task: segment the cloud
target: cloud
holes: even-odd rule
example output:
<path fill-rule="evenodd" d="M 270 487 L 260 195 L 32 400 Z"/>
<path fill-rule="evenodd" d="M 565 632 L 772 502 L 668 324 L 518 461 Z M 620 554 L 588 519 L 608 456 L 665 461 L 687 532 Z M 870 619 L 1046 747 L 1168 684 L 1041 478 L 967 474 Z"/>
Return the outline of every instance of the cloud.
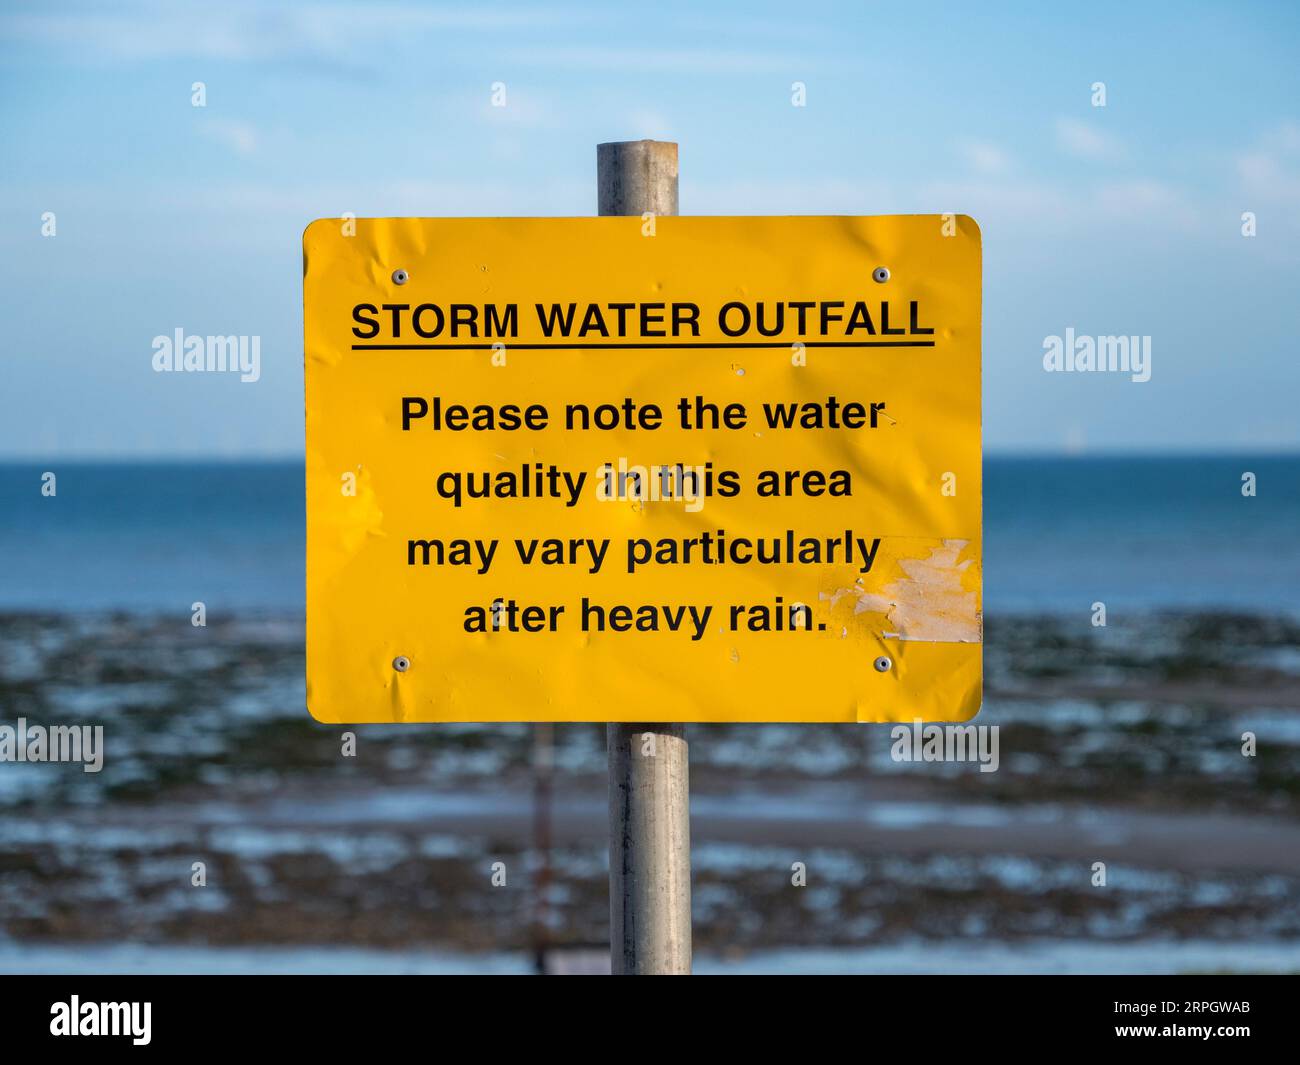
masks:
<path fill-rule="evenodd" d="M 1286 121 L 1262 137 L 1248 150 L 1238 154 L 1233 162 L 1242 192 L 1260 204 L 1290 209 L 1300 205 L 1300 123 Z"/>
<path fill-rule="evenodd" d="M 673 123 L 664 115 L 656 111 L 641 109 L 628 116 L 626 127 L 635 139 L 672 139 L 675 132 Z"/>
<path fill-rule="evenodd" d="M 551 128 L 558 125 L 558 110 L 548 98 L 531 91 L 516 89 L 513 84 L 499 83 L 503 86 L 500 97 L 494 97 L 496 82 L 491 93 L 485 87 L 475 109 L 477 114 L 485 120 L 505 126 L 516 126 L 534 128 Z M 444 113 L 450 118 L 456 116 L 461 101 L 457 101 L 455 105 L 446 109 Z M 500 104 L 493 103 L 494 98 L 502 100 Z"/>
<path fill-rule="evenodd" d="M 982 178 L 973 180 L 933 180 L 915 188 L 909 202 L 903 205 L 902 211 L 919 210 L 969 214 L 979 222 L 987 235 L 994 228 L 1002 232 L 1028 232 L 1037 236 L 1072 229 L 1078 210 L 1077 199 L 1055 184 L 1031 179 L 1010 181 Z"/>
<path fill-rule="evenodd" d="M 1167 183 L 1152 178 L 1138 178 L 1131 180 L 1104 183 L 1096 189 L 1093 202 L 1098 215 L 1117 221 L 1129 223 L 1162 222 L 1171 227 L 1191 232 L 1203 227 L 1206 220 L 1206 210 L 1197 208 L 1182 191 Z"/>
<path fill-rule="evenodd" d="M 243 0 L 223 0 L 221 4 L 117 0 L 112 10 L 92 9 L 9 11 L 0 16 L 0 38 L 47 45 L 110 60 L 148 60 L 170 58 L 197 58 L 240 61 L 290 57 L 332 58 L 351 62 L 360 43 L 427 33 L 475 32 L 489 34 L 505 30 L 552 27 L 567 20 L 562 13 L 547 9 L 523 10 L 430 8 L 419 4 L 342 2 L 317 5 L 282 5 L 271 7 Z"/>
<path fill-rule="evenodd" d="M 970 167 L 977 173 L 984 175 L 996 175 L 1006 173 L 1011 167 L 1011 157 L 997 145 L 987 142 L 968 140 L 959 144 L 959 150 Z"/>
<path fill-rule="evenodd" d="M 1069 154 L 1082 159 L 1097 161 L 1114 160 L 1123 154 L 1121 146 L 1116 138 L 1098 129 L 1094 126 L 1074 119 L 1059 118 L 1056 123 L 1056 130 L 1058 145 Z"/>
<path fill-rule="evenodd" d="M 970 214 L 981 222 L 986 234 L 995 229 L 1004 234 L 1063 235 L 1115 233 L 1117 226 L 1129 231 L 1136 227 L 1187 233 L 1199 231 L 1210 225 L 1209 212 L 1192 201 L 1181 189 L 1157 179 L 1142 177 L 1129 180 L 1107 181 L 1075 189 L 1039 179 L 1008 180 L 934 181 L 916 188 L 917 205 L 906 204 L 904 210 L 944 211 Z"/>
<path fill-rule="evenodd" d="M 258 138 L 255 128 L 250 124 L 242 121 L 219 118 L 209 118 L 200 126 L 205 135 L 228 148 L 235 153 L 242 156 L 250 155 L 256 150 Z"/>
<path fill-rule="evenodd" d="M 504 53 L 504 59 L 513 65 L 637 73 L 683 73 L 720 76 L 751 73 L 785 73 L 793 69 L 806 69 L 813 64 L 798 56 L 757 51 L 708 48 L 631 48 L 603 44 L 599 46 L 585 46 L 514 49 Z M 817 64 L 817 69 L 827 69 L 824 59 Z"/>

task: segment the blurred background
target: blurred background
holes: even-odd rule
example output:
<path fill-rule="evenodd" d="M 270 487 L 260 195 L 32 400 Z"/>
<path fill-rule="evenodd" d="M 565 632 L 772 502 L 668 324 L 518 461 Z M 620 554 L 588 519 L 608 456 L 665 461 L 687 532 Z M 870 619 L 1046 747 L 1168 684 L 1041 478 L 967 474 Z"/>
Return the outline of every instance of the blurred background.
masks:
<path fill-rule="evenodd" d="M 680 142 L 683 214 L 971 213 L 984 232 L 986 700 L 977 723 L 1000 725 L 1001 768 L 892 762 L 887 727 L 734 725 L 690 727 L 696 968 L 699 972 L 1300 970 L 1300 360 L 1300 72 L 1300 13 L 1286 4 L 1187 4 L 1170 16 L 1102 2 L 1067 13 L 1027 4 L 663 5 L 654 16 L 583 4 L 497 8 L 402 4 L 111 4 L 8 4 L 0 15 L 0 293 L 7 327 L 0 373 L 0 723 L 103 724 L 105 767 L 0 763 L 0 970 L 353 971 L 518 972 L 597 968 L 608 932 L 604 733 L 598 725 L 360 727 L 355 757 L 341 757 L 342 730 L 315 724 L 303 708 L 301 230 L 311 218 L 344 215 L 592 215 L 596 142 L 650 136 Z M 151 341 L 174 331 L 261 337 L 261 379 L 153 373 Z M 1043 372 L 1043 340 L 1066 332 L 1151 336 L 1152 379 Z M 190 887 L 193 862 L 206 862 L 208 887 Z M 808 887 L 790 887 L 795 861 L 807 863 Z M 190 625 L 194 601 L 207 604 L 207 627 Z M 490 887 L 492 863 L 506 863 L 507 885 Z M 43 473 L 57 474 L 58 496 L 41 495 Z"/>

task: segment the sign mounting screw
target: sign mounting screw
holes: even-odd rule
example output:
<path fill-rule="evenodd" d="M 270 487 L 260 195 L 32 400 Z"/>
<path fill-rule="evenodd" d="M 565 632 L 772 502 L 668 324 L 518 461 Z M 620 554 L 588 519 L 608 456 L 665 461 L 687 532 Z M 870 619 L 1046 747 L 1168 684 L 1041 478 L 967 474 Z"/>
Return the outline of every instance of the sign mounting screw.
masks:
<path fill-rule="evenodd" d="M 892 660 L 888 657 L 883 655 L 878 657 L 874 661 L 874 668 L 879 672 L 883 673 L 889 671 L 892 666 Z"/>
<path fill-rule="evenodd" d="M 399 285 L 403 285 L 408 281 L 409 277 L 408 273 L 406 270 L 399 268 L 394 271 L 392 275 L 393 282 Z"/>
<path fill-rule="evenodd" d="M 873 272 L 872 276 L 874 281 L 878 283 L 886 283 L 891 277 L 890 271 L 887 267 L 879 266 Z"/>
<path fill-rule="evenodd" d="M 405 656 L 400 655 L 394 658 L 392 665 L 397 672 L 405 672 L 409 670 L 411 664 L 409 658 Z"/>

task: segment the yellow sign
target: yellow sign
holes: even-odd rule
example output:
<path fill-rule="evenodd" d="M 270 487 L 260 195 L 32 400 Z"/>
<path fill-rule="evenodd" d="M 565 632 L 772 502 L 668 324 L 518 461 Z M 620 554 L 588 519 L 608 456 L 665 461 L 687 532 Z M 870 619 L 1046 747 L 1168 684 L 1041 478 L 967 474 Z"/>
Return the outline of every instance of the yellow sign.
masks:
<path fill-rule="evenodd" d="M 304 233 L 308 708 L 319 721 L 965 721 L 979 710 L 982 691 L 980 233 L 969 217 L 945 216 L 842 217 L 316 220 Z"/>

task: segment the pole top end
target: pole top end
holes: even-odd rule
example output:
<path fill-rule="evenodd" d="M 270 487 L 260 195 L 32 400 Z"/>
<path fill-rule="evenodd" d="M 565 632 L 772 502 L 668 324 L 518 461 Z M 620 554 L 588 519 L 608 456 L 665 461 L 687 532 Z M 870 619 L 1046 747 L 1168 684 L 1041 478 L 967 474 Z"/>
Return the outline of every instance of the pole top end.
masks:
<path fill-rule="evenodd" d="M 678 142 L 645 140 L 598 143 L 597 150 L 598 213 L 602 215 L 638 215 L 648 212 L 664 215 L 676 215 L 678 208 Z"/>
<path fill-rule="evenodd" d="M 616 148 L 624 148 L 635 145 L 654 146 L 676 150 L 679 142 L 658 140 L 651 138 L 644 139 L 604 142 L 600 142 L 597 146 L 598 150 L 604 150 Z"/>

